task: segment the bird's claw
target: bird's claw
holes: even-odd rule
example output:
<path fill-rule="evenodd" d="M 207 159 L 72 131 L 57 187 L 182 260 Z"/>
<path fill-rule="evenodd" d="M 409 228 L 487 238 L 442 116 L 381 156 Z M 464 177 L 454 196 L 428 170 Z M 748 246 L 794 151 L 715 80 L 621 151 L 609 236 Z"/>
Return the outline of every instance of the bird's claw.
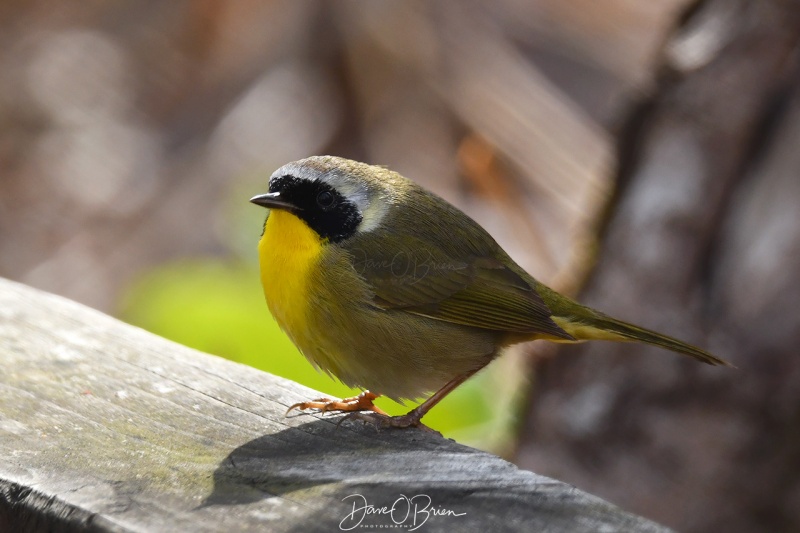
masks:
<path fill-rule="evenodd" d="M 286 416 L 294 409 L 302 410 L 311 409 L 315 409 L 322 413 L 331 412 L 348 412 L 371 411 L 377 414 L 385 414 L 381 409 L 373 404 L 373 400 L 380 396 L 366 390 L 357 396 L 341 399 L 343 400 L 334 400 L 326 397 L 308 401 L 296 403 L 290 406 L 286 412 Z"/>

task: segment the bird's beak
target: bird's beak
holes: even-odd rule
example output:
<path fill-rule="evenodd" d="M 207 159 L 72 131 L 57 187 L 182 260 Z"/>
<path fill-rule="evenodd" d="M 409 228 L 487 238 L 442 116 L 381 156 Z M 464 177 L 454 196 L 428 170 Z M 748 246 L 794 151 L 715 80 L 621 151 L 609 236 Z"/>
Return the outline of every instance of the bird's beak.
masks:
<path fill-rule="evenodd" d="M 278 191 L 273 193 L 267 193 L 255 196 L 250 199 L 250 202 L 263 207 L 273 209 L 280 209 L 290 211 L 297 211 L 300 209 L 293 204 L 280 198 L 280 194 Z"/>

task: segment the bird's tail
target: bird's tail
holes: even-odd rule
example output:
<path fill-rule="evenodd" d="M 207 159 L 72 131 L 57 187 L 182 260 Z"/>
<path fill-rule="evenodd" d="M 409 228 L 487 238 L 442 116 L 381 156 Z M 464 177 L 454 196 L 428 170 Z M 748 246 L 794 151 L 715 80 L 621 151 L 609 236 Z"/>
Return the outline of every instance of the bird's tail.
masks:
<path fill-rule="evenodd" d="M 567 317 L 553 316 L 553 320 L 563 329 L 578 340 L 607 340 L 639 342 L 661 347 L 682 354 L 690 356 L 706 364 L 714 365 L 733 366 L 726 361 L 694 346 L 676 339 L 608 316 L 587 307 L 577 305 L 569 310 L 571 311 Z"/>

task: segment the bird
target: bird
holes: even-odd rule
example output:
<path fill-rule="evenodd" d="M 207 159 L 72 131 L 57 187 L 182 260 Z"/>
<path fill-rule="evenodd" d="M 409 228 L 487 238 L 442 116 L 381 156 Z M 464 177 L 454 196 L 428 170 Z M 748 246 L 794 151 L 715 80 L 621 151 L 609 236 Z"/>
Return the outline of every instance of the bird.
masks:
<path fill-rule="evenodd" d="M 276 322 L 313 366 L 363 393 L 344 399 L 319 398 L 291 405 L 292 409 L 344 413 L 383 428 L 425 427 L 420 419 L 445 396 L 491 362 L 508 346 L 534 340 L 574 343 L 590 340 L 631 341 L 658 346 L 710 365 L 732 366 L 726 361 L 690 344 L 606 315 L 557 292 L 532 277 L 510 257 L 483 227 L 450 203 L 390 169 L 333 156 L 313 156 L 281 166 L 268 180 L 268 192 L 252 197 L 250 202 L 268 209 L 258 246 L 261 280 L 266 303 Z M 381 395 L 400 401 L 426 399 L 404 415 L 390 416 L 373 403 Z"/>

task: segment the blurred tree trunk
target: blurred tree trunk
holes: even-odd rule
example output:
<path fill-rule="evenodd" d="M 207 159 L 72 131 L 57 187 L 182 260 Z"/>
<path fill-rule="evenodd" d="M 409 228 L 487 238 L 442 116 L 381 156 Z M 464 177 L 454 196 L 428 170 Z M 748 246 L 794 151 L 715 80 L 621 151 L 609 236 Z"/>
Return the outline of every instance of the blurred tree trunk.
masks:
<path fill-rule="evenodd" d="M 518 464 L 559 478 L 682 531 L 800 531 L 800 230 L 800 77 L 799 73 L 800 3 L 790 0 L 706 0 L 689 9 L 666 44 L 658 87 L 633 114 L 620 141 L 617 193 L 604 226 L 595 271 L 578 299 L 607 312 L 698 344 L 731 361 L 739 370 L 701 365 L 692 360 L 636 345 L 597 342 L 561 350 L 559 357 L 541 362 L 518 454 Z"/>

